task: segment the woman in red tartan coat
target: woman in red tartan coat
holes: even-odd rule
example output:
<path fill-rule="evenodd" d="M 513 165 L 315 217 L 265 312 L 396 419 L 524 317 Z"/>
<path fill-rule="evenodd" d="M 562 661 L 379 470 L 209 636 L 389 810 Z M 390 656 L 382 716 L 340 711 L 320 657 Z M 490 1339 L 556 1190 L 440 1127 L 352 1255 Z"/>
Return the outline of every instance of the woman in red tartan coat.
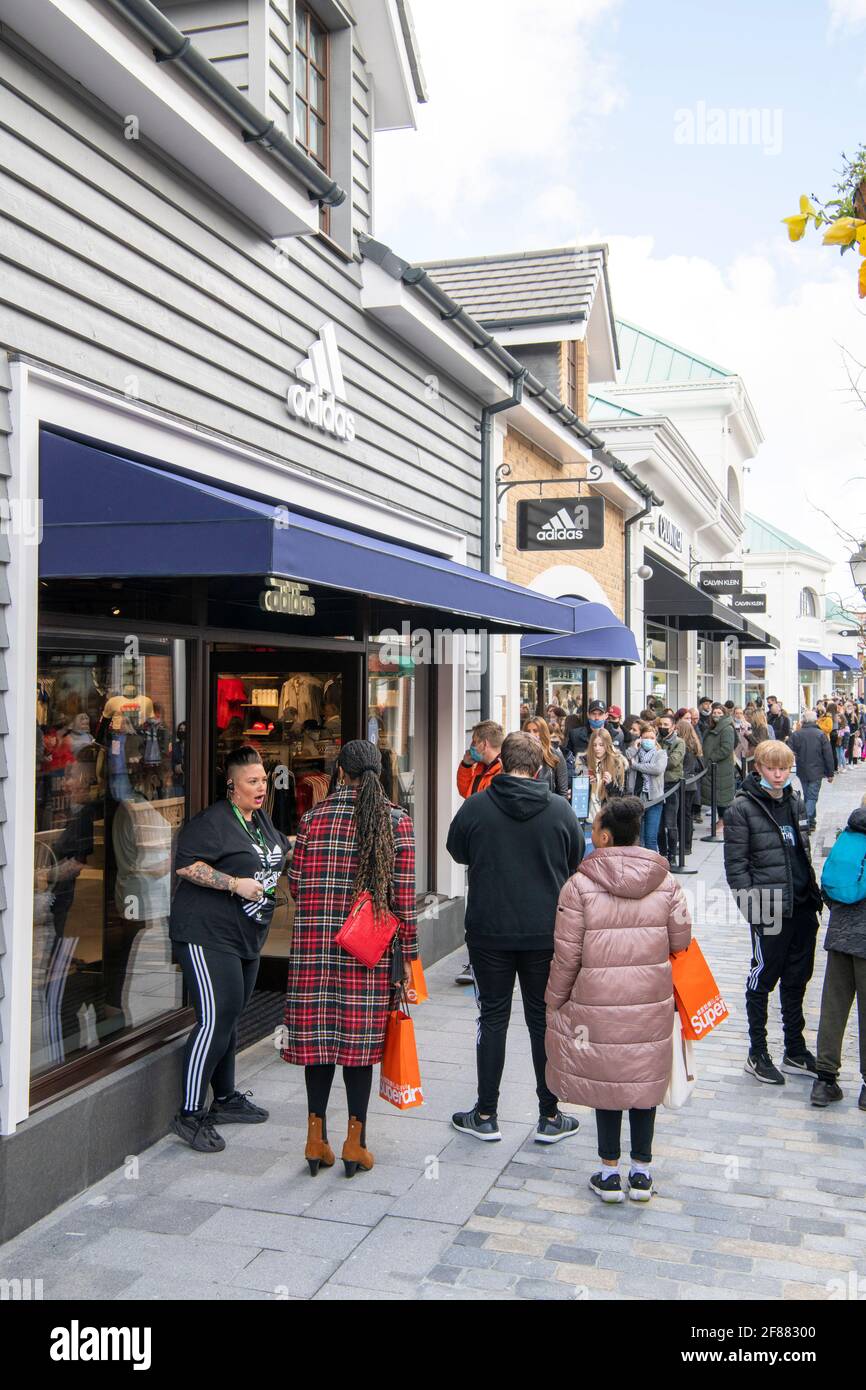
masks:
<path fill-rule="evenodd" d="M 366 1119 L 374 1064 L 382 1059 L 387 1018 L 390 1009 L 393 950 L 401 951 L 408 984 L 411 958 L 417 957 L 414 828 L 410 817 L 389 803 L 381 784 L 381 754 L 375 744 L 358 739 L 344 745 L 337 760 L 339 787 L 301 819 L 288 879 L 296 910 L 288 974 L 282 1059 L 304 1067 L 308 1099 L 308 1135 L 305 1153 L 312 1174 L 335 1161 L 327 1139 L 326 1110 L 336 1066 L 342 1065 L 349 1111 L 349 1132 L 342 1154 L 347 1176 L 373 1166 L 373 1157 L 366 1148 Z M 393 945 L 372 970 L 351 956 L 334 940 L 359 892 L 369 890 L 378 911 L 389 907 L 401 924 Z"/>

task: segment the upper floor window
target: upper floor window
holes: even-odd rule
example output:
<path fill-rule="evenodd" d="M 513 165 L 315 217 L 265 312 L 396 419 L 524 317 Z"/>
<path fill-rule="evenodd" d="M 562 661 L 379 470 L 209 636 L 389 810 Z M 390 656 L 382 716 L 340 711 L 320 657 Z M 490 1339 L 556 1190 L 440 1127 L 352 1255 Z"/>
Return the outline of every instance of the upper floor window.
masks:
<path fill-rule="evenodd" d="M 814 590 L 805 586 L 800 593 L 800 617 L 814 618 L 818 616 L 818 599 Z"/>
<path fill-rule="evenodd" d="M 578 390 L 577 355 L 577 344 L 575 340 L 569 340 L 566 344 L 567 390 L 566 403 L 575 413 L 579 414 Z"/>
<path fill-rule="evenodd" d="M 304 4 L 298 4 L 296 11 L 295 79 L 294 87 L 296 137 L 298 144 L 326 171 L 329 164 L 328 91 L 328 33 L 314 14 Z"/>

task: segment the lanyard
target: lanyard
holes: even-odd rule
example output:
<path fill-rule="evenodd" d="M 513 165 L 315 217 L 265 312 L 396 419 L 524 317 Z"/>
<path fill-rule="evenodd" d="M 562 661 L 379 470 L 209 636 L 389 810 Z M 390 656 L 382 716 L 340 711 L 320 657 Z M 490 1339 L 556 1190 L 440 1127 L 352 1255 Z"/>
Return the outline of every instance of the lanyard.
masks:
<path fill-rule="evenodd" d="M 266 856 L 268 853 L 268 848 L 262 832 L 259 827 L 254 825 L 252 828 L 234 803 L 232 803 L 232 809 L 235 815 L 249 837 L 255 844 L 256 840 Z"/>

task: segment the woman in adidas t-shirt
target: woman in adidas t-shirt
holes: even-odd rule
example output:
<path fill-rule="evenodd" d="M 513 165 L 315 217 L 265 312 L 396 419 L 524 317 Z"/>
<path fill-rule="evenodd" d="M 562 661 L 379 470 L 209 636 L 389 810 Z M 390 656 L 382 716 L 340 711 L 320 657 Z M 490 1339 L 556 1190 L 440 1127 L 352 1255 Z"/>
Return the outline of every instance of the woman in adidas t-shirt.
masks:
<path fill-rule="evenodd" d="M 171 908 L 170 933 L 196 1015 L 196 1025 L 188 1039 L 184 1053 L 182 1106 L 173 1120 L 173 1131 L 199 1152 L 217 1152 L 226 1145 L 214 1126 L 218 1123 L 262 1123 L 269 1114 L 236 1091 L 234 1083 L 237 1022 L 254 989 L 261 955 L 275 907 L 275 889 L 287 857 L 288 839 L 276 829 L 263 807 L 267 791 L 267 776 L 257 749 L 244 745 L 230 754 L 226 765 L 227 798 L 201 812 L 183 827 L 178 839 L 175 868 L 180 882 Z M 214 1100 L 209 1110 L 205 1107 L 209 1084 L 213 1086 Z"/>

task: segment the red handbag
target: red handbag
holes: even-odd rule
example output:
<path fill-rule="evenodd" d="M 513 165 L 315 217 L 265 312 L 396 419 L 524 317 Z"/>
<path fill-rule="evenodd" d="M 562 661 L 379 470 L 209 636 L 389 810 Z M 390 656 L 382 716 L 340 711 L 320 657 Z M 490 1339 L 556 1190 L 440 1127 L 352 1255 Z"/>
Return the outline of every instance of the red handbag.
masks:
<path fill-rule="evenodd" d="M 366 891 L 359 895 L 336 937 L 336 942 L 351 955 L 370 968 L 376 967 L 391 943 L 400 925 L 399 920 L 390 912 L 376 913 L 370 893 Z"/>

